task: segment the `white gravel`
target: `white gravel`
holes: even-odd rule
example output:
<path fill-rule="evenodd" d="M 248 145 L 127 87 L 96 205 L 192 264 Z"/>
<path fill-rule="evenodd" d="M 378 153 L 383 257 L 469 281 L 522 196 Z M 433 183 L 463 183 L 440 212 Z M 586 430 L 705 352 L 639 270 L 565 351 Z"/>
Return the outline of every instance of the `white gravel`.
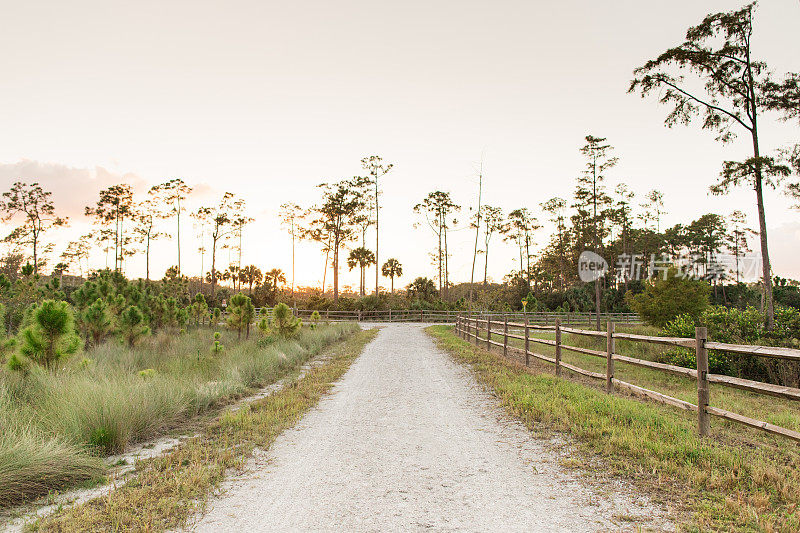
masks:
<path fill-rule="evenodd" d="M 431 339 L 416 325 L 390 325 L 384 328 L 330 393 L 293 428 L 280 436 L 268 452 L 257 453 L 244 474 L 227 480 L 222 494 L 211 502 L 207 513 L 191 528 L 200 531 L 394 531 L 431 529 L 441 531 L 585 531 L 632 530 L 637 523 L 648 529 L 672 529 L 663 512 L 620 483 L 589 483 L 580 473 L 560 466 L 569 450 L 535 438 L 527 428 L 506 416 L 491 396 L 481 390 L 471 374 L 435 347 Z"/>

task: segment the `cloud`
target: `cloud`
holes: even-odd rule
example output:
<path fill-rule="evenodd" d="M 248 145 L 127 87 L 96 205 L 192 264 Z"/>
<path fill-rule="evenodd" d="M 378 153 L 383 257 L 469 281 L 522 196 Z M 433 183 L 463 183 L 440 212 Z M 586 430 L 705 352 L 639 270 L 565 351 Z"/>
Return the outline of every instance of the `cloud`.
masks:
<path fill-rule="evenodd" d="M 97 166 L 92 169 L 71 167 L 56 163 L 46 163 L 30 160 L 21 160 L 15 163 L 0 164 L 0 180 L 3 190 L 7 190 L 16 180 L 28 183 L 38 182 L 47 191 L 51 191 L 57 214 L 75 219 L 83 217 L 84 208 L 96 202 L 99 191 L 115 184 L 128 183 L 136 193 L 148 190 L 148 185 L 144 179 L 133 173 L 119 173 Z"/>

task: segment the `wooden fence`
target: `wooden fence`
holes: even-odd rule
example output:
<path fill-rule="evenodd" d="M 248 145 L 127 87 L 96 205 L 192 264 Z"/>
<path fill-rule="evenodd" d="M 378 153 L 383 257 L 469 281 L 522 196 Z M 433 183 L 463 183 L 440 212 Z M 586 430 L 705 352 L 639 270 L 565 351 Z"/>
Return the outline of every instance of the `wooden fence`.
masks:
<path fill-rule="evenodd" d="M 552 326 L 532 323 L 528 320 L 511 322 L 505 318 L 499 321 L 489 317 L 461 316 L 457 317 L 455 332 L 465 340 L 474 340 L 476 345 L 485 345 L 488 351 L 493 347 L 501 348 L 505 357 L 510 350 L 524 353 L 526 367 L 532 357 L 555 365 L 556 376 L 562 376 L 562 368 L 593 379 L 604 381 L 608 392 L 620 389 L 639 396 L 697 413 L 699 435 L 705 435 L 709 433 L 710 416 L 715 416 L 800 442 L 800 432 L 748 417 L 712 406 L 709 385 L 712 383 L 800 402 L 800 389 L 710 373 L 708 367 L 708 349 L 800 362 L 800 350 L 786 348 L 728 344 L 709 341 L 705 327 L 696 328 L 695 338 L 658 337 L 615 332 L 615 322 L 608 320 L 606 332 L 579 329 L 563 326 L 559 318 Z M 615 361 L 665 372 L 696 380 L 698 400 L 695 404 L 614 378 Z M 697 368 L 692 369 L 615 354 L 615 343 L 617 339 L 629 341 L 658 344 L 692 349 L 696 352 Z M 589 371 L 562 361 L 562 353 L 565 350 L 605 359 L 607 372 L 603 373 Z M 562 333 L 567 333 L 605 339 L 606 351 L 567 345 L 562 342 Z M 548 357 L 531 350 L 531 344 L 554 346 L 555 357 Z M 554 331 L 555 340 L 531 336 L 530 330 Z M 524 349 L 509 345 L 509 338 L 523 341 Z"/>
<path fill-rule="evenodd" d="M 332 321 L 396 322 L 449 323 L 455 323 L 462 312 L 456 311 L 392 309 L 388 310 L 352 310 L 348 311 L 338 310 L 318 310 L 321 320 Z M 482 318 L 490 318 L 494 321 L 523 321 L 527 319 L 530 324 L 554 325 L 558 319 L 562 324 L 579 326 L 595 324 L 596 315 L 591 313 L 557 313 L 553 312 L 507 313 L 488 313 L 480 312 L 474 314 Z M 601 313 L 601 320 L 627 324 L 641 324 L 640 318 L 635 313 Z M 308 321 L 314 311 L 305 309 L 292 309 L 295 315 Z M 265 308 L 256 309 L 256 321 L 262 316 L 271 313 L 272 308 Z"/>

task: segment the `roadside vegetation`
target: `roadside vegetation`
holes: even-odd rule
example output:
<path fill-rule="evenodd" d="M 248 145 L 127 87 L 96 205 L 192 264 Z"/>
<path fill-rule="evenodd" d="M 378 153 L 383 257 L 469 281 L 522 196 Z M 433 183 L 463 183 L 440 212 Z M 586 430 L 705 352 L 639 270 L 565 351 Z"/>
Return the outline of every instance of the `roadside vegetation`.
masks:
<path fill-rule="evenodd" d="M 122 337 L 101 342 L 78 355 L 67 356 L 77 351 L 74 328 L 55 340 L 55 345 L 70 348 L 50 350 L 46 341 L 50 337 L 39 322 L 32 318 L 32 325 L 20 331 L 18 345 L 22 347 L 8 358 L 9 362 L 16 361 L 20 368 L 8 364 L 0 370 L 0 473 L 0 505 L 9 505 L 78 483 L 100 479 L 106 470 L 101 457 L 122 451 L 130 444 L 155 437 L 198 414 L 240 397 L 255 388 L 267 385 L 294 369 L 329 344 L 354 333 L 357 328 L 354 324 L 319 325 L 313 329 L 296 327 L 289 335 L 281 330 L 267 328 L 256 337 L 238 339 L 240 327 L 234 325 L 232 330 L 198 327 L 182 333 L 174 329 L 166 329 L 131 342 L 131 328 L 143 328 L 141 321 L 133 320 Z M 30 337 L 43 354 L 56 353 L 64 357 L 41 359 L 26 347 Z M 65 302 L 57 304 L 45 302 L 33 312 L 55 308 L 69 316 Z"/>
<path fill-rule="evenodd" d="M 358 331 L 330 349 L 330 356 L 324 364 L 312 368 L 294 384 L 236 411 L 226 411 L 203 430 L 201 435 L 187 440 L 165 456 L 137 462 L 135 477 L 127 484 L 111 492 L 108 496 L 66 509 L 31 525 L 34 531 L 157 531 L 184 526 L 197 512 L 202 510 L 208 497 L 229 470 L 243 467 L 254 448 L 267 449 L 281 432 L 295 424 L 346 371 L 368 342 L 377 334 L 377 330 Z"/>
<path fill-rule="evenodd" d="M 800 464 L 800 451 L 796 443 L 714 420 L 710 438 L 700 438 L 696 431 L 696 417 L 680 410 L 618 394 L 607 394 L 601 386 L 573 375 L 561 380 L 553 376 L 553 366 L 534 361 L 527 369 L 516 360 L 508 360 L 456 337 L 449 326 L 433 326 L 427 329 L 441 346 L 461 362 L 470 366 L 480 381 L 494 391 L 509 412 L 520 419 L 539 436 L 558 431 L 573 436 L 576 448 L 580 453 L 574 462 L 595 473 L 617 475 L 631 480 L 655 500 L 676 504 L 688 521 L 681 527 L 686 530 L 797 531 L 800 527 L 800 480 L 797 475 Z M 742 391 L 713 389 L 711 402 L 747 413 L 756 414 L 795 429 L 800 428 L 800 415 L 796 407 L 777 399 L 762 397 Z M 691 380 L 617 363 L 616 374 L 622 379 L 696 402 L 696 386 Z M 595 363 L 603 360 L 563 351 L 564 360 L 591 370 L 601 371 Z M 618 353 L 646 358 L 658 357 L 652 348 L 641 349 L 620 340 Z M 580 345 L 573 335 L 564 335 L 564 343 Z M 535 352 L 547 354 L 550 347 L 536 345 Z M 654 333 L 653 327 L 630 329 L 642 333 Z"/>

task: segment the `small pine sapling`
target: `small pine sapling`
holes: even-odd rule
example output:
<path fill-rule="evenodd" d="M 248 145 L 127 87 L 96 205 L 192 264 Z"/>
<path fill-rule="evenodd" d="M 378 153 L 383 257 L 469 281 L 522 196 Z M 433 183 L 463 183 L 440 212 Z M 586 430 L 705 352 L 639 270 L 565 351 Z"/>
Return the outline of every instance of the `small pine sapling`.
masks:
<path fill-rule="evenodd" d="M 311 329 L 316 329 L 318 323 L 321 317 L 319 312 L 315 309 L 312 313 L 310 318 L 311 322 Z"/>
<path fill-rule="evenodd" d="M 272 329 L 280 338 L 288 338 L 294 336 L 300 329 L 302 325 L 302 321 L 294 316 L 290 307 L 284 303 L 279 303 L 274 308 L 272 314 Z"/>
<path fill-rule="evenodd" d="M 30 324 L 19 333 L 20 340 L 19 349 L 21 355 L 49 369 L 54 368 L 59 361 L 77 352 L 81 347 L 82 342 L 75 330 L 75 322 L 74 315 L 67 302 L 50 300 L 46 300 L 39 305 L 30 307 Z"/>
<path fill-rule="evenodd" d="M 140 309 L 135 306 L 130 306 L 123 311 L 118 320 L 118 325 L 119 333 L 123 340 L 127 343 L 128 347 L 133 348 L 137 341 L 142 337 L 148 334 L 150 330 L 145 324 L 145 319 Z"/>
<path fill-rule="evenodd" d="M 99 345 L 113 329 L 113 323 L 108 305 L 105 300 L 101 298 L 97 298 L 94 302 L 85 309 L 81 315 L 81 320 L 84 326 L 93 346 Z"/>
<path fill-rule="evenodd" d="M 250 298 L 242 293 L 238 293 L 231 298 L 229 309 L 229 314 L 227 320 L 228 326 L 237 331 L 239 340 L 241 338 L 242 332 L 246 330 L 246 337 L 249 338 L 249 333 L 250 325 L 255 315 L 255 308 Z"/>
<path fill-rule="evenodd" d="M 213 338 L 212 352 L 215 356 L 219 354 L 224 350 L 224 346 L 221 342 L 221 332 L 215 332 Z"/>

